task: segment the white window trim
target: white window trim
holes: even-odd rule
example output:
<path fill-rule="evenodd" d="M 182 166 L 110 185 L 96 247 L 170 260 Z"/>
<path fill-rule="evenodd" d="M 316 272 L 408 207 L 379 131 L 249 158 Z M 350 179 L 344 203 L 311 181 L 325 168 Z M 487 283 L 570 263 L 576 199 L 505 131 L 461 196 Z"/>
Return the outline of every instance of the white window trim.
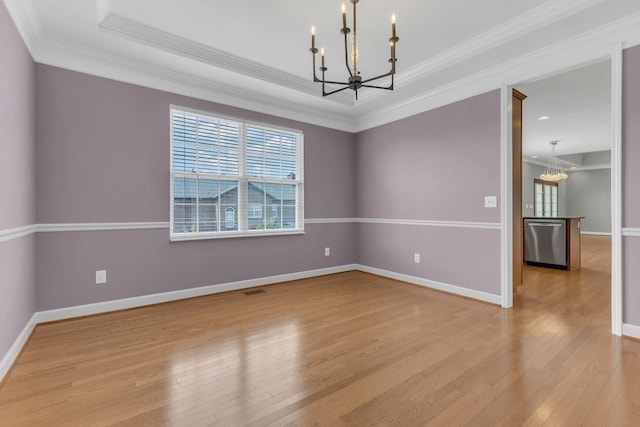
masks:
<path fill-rule="evenodd" d="M 169 109 L 169 118 L 170 128 L 169 136 L 170 154 L 169 158 L 170 192 L 169 208 L 170 214 L 170 241 L 183 241 L 249 237 L 283 235 L 295 235 L 304 234 L 304 135 L 301 130 L 284 127 L 261 122 L 245 120 L 172 104 Z M 174 110 L 182 111 L 188 113 L 205 116 L 220 120 L 234 122 L 240 126 L 240 135 L 241 143 L 239 149 L 239 174 L 236 178 L 238 182 L 238 231 L 227 231 L 180 233 L 173 233 L 174 219 L 174 187 L 173 182 L 175 177 L 199 176 L 225 180 L 232 180 L 234 176 L 230 175 L 214 175 L 203 173 L 173 172 L 173 121 L 172 114 Z M 296 212 L 295 216 L 296 228 L 248 230 L 248 218 L 240 214 L 242 211 L 241 206 L 248 207 L 248 195 L 246 190 L 249 181 L 255 179 L 246 175 L 246 147 L 245 130 L 248 125 L 289 132 L 297 133 L 297 142 L 296 161 L 298 169 L 295 180 L 288 179 L 256 178 L 262 182 L 269 183 L 296 184 L 297 194 Z M 218 222 L 224 221 L 219 211 Z"/>

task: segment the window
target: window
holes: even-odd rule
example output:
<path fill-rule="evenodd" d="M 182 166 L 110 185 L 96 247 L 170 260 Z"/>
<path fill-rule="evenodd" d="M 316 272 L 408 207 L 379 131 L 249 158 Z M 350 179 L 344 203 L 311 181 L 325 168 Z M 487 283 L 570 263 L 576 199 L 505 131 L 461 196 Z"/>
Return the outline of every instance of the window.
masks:
<path fill-rule="evenodd" d="M 183 109 L 171 108 L 171 240 L 192 239 L 286 233 L 298 233 L 303 231 L 303 136 L 301 132 L 211 116 L 204 113 Z"/>
<path fill-rule="evenodd" d="M 538 179 L 534 179 L 534 208 L 535 216 L 539 216 L 554 217 L 558 216 L 558 182 L 549 182 Z"/>
<path fill-rule="evenodd" d="M 263 205 L 260 203 L 250 203 L 248 207 L 248 218 L 251 219 L 259 219 L 263 218 Z"/>
<path fill-rule="evenodd" d="M 235 209 L 231 207 L 227 207 L 225 211 L 225 229 L 228 230 L 234 230 L 235 228 L 236 221 L 235 216 Z"/>

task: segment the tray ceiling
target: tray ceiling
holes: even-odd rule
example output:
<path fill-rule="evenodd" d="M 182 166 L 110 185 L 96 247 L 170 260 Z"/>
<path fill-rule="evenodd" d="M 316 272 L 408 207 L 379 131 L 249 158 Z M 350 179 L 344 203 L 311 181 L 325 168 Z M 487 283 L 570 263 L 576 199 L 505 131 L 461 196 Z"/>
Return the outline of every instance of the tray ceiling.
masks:
<path fill-rule="evenodd" d="M 316 44 L 326 48 L 329 78 L 343 79 L 345 72 L 340 33 L 340 1 L 246 0 L 242 2 L 191 0 L 176 1 L 142 0 L 4 0 L 36 62 L 43 63 L 286 117 L 350 131 L 361 130 L 449 102 L 493 89 L 531 73 L 530 63 L 556 57 L 560 60 L 545 66 L 548 70 L 561 66 L 567 52 L 587 52 L 590 43 L 594 49 L 621 43 L 625 45 L 640 43 L 640 3 L 636 0 L 459 0 L 455 1 L 435 0 L 361 0 L 358 6 L 358 31 L 360 43 L 360 67 L 365 78 L 386 71 L 391 14 L 396 13 L 399 42 L 397 47 L 398 67 L 395 92 L 364 90 L 357 102 L 350 93 L 322 98 L 318 84 L 311 82 L 310 26 L 316 26 Z"/>

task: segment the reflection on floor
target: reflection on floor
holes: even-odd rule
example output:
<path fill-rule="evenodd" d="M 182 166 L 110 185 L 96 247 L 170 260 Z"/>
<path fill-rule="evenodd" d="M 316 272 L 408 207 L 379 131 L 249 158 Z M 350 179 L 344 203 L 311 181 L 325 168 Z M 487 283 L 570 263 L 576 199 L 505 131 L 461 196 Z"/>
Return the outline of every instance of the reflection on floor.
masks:
<path fill-rule="evenodd" d="M 610 305 L 611 297 L 611 240 L 609 236 L 582 235 L 581 240 L 581 257 L 582 268 L 572 271 L 525 265 L 523 271 L 523 285 L 518 290 L 514 298 L 514 308 L 538 309 L 546 312 L 550 315 L 561 314 L 570 320 L 570 313 L 588 314 L 585 319 L 581 315 L 574 320 L 604 327 L 610 332 L 611 327 Z M 560 313 L 554 313 L 555 308 Z"/>
<path fill-rule="evenodd" d="M 527 267 L 526 284 L 517 295 L 512 310 L 359 272 L 351 272 L 268 286 L 265 293 L 248 296 L 241 292 L 233 292 L 38 326 L 0 391 L 0 425 L 37 425 L 322 426 L 517 426 L 640 425 L 640 342 L 610 334 L 608 238 L 584 237 L 583 269 L 572 272 Z"/>

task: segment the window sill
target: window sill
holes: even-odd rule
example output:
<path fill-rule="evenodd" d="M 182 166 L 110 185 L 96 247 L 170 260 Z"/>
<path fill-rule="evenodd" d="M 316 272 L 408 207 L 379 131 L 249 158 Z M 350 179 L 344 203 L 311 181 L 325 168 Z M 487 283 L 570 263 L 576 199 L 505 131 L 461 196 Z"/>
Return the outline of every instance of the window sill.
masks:
<path fill-rule="evenodd" d="M 289 229 L 285 231 L 281 230 L 265 231 L 229 232 L 203 233 L 190 233 L 170 234 L 170 241 L 175 242 L 199 240 L 203 240 L 237 238 L 254 237 L 271 236 L 298 235 L 305 234 L 304 229 Z"/>

